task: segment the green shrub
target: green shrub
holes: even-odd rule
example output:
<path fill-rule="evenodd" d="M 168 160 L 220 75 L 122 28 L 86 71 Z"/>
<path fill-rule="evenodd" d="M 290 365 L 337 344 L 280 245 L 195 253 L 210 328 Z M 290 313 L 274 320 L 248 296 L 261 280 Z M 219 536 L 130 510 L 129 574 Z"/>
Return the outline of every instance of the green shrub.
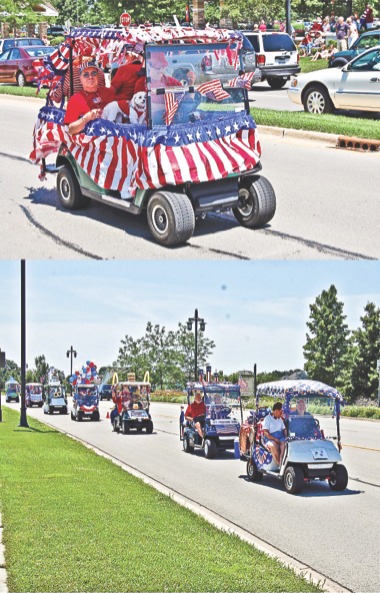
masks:
<path fill-rule="evenodd" d="M 182 391 L 170 390 L 155 390 L 151 395 L 151 401 L 159 402 L 178 403 L 186 403 L 187 399 L 186 395 Z"/>

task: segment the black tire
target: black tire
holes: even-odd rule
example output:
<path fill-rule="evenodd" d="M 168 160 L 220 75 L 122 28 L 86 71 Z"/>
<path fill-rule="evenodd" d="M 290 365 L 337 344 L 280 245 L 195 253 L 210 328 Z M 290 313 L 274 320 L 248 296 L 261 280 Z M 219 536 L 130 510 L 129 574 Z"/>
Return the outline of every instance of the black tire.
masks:
<path fill-rule="evenodd" d="M 72 169 L 69 165 L 65 165 L 60 170 L 57 176 L 57 189 L 59 200 L 62 206 L 67 209 L 72 210 L 80 209 L 85 207 L 89 204 L 90 200 L 88 197 L 83 196 L 77 179 Z"/>
<path fill-rule="evenodd" d="M 217 448 L 215 440 L 211 439 L 206 439 L 205 442 L 204 446 L 205 456 L 207 459 L 212 459 L 216 457 L 217 452 Z"/>
<path fill-rule="evenodd" d="M 98 411 L 97 411 L 93 413 L 92 418 L 93 421 L 100 421 L 100 415 Z"/>
<path fill-rule="evenodd" d="M 268 78 L 267 81 L 269 86 L 274 89 L 280 89 L 284 87 L 287 81 L 287 79 L 285 78 Z"/>
<path fill-rule="evenodd" d="M 74 421 L 75 421 L 75 418 L 73 414 L 73 412 L 71 409 L 71 420 Z"/>
<path fill-rule="evenodd" d="M 153 432 L 153 422 L 150 420 L 149 420 L 146 425 L 146 433 L 148 434 L 152 434 Z"/>
<path fill-rule="evenodd" d="M 25 75 L 20 71 L 16 73 L 16 82 L 17 86 L 22 87 L 26 86 L 27 82 L 26 81 Z"/>
<path fill-rule="evenodd" d="M 54 411 L 52 407 L 50 406 L 49 405 L 49 410 L 48 411 L 49 415 L 53 414 Z"/>
<path fill-rule="evenodd" d="M 187 453 L 193 453 L 194 451 L 194 446 L 191 446 L 189 443 L 189 438 L 187 434 L 185 434 L 183 440 L 183 450 Z"/>
<path fill-rule="evenodd" d="M 332 490 L 337 491 L 342 491 L 346 489 L 348 482 L 348 473 L 346 467 L 343 465 L 335 465 L 332 469 L 330 475 L 329 485 Z"/>
<path fill-rule="evenodd" d="M 284 476 L 284 485 L 287 492 L 291 494 L 296 494 L 300 493 L 303 489 L 304 483 L 304 474 L 302 470 L 299 466 L 288 466 L 285 471 Z"/>
<path fill-rule="evenodd" d="M 324 87 L 320 86 L 312 86 L 307 89 L 304 95 L 303 99 L 303 103 L 305 112 L 318 115 L 331 113 L 335 110 L 327 91 Z"/>
<path fill-rule="evenodd" d="M 130 430 L 130 428 L 127 422 L 125 421 L 123 421 L 122 424 L 122 434 L 124 435 L 129 434 Z"/>
<path fill-rule="evenodd" d="M 77 416 L 77 421 L 80 422 L 83 420 L 83 416 L 82 412 L 78 411 Z"/>
<path fill-rule="evenodd" d="M 262 473 L 258 471 L 256 464 L 253 460 L 252 458 L 247 461 L 247 466 L 246 470 L 247 476 L 250 481 L 257 481 L 262 480 L 263 476 L 263 474 Z"/>
<path fill-rule="evenodd" d="M 239 191 L 239 206 L 233 208 L 233 213 L 235 217 L 242 226 L 253 229 L 262 227 L 272 219 L 276 210 L 276 197 L 272 186 L 266 178 L 261 176 L 255 176 L 244 179 Z"/>
<path fill-rule="evenodd" d="M 150 231 L 155 240 L 162 245 L 169 246 L 185 243 L 193 234 L 195 226 L 195 217 L 192 205 L 189 199 L 185 194 L 181 194 L 165 191 L 160 191 L 153 194 L 150 198 L 147 207 L 147 218 Z"/>
<path fill-rule="evenodd" d="M 119 431 L 118 419 L 116 417 L 114 420 L 113 418 L 112 426 L 113 432 L 118 433 Z"/>
<path fill-rule="evenodd" d="M 20 402 L 20 398 L 18 396 L 16 399 L 16 403 L 19 403 Z"/>

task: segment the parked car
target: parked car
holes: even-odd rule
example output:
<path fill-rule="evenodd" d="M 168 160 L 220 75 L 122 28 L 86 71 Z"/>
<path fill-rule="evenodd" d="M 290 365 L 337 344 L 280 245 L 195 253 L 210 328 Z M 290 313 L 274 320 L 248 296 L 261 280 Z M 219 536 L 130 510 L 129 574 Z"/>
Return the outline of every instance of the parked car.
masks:
<path fill-rule="evenodd" d="M 245 31 L 244 35 L 251 43 L 256 53 L 256 63 L 261 73 L 261 81 L 267 80 L 270 88 L 279 89 L 283 87 L 292 75 L 299 73 L 301 69 L 299 65 L 299 55 L 293 39 L 285 32 L 268 31 L 268 32 Z"/>
<path fill-rule="evenodd" d="M 38 75 L 38 70 L 35 64 L 36 59 L 46 56 L 52 53 L 54 48 L 43 46 L 30 46 L 26 47 L 15 47 L 7 50 L 0 55 L 0 82 L 16 83 L 20 87 L 36 82 Z"/>
<path fill-rule="evenodd" d="M 344 399 L 337 390 L 320 382 L 307 380 L 282 380 L 258 385 L 256 395 L 256 409 L 251 412 L 251 416 L 241 429 L 239 439 L 241 461 L 246 461 L 247 475 L 248 479 L 255 482 L 267 476 L 283 481 L 285 489 L 289 494 L 296 494 L 302 491 L 306 483 L 316 480 L 323 482 L 327 481 L 333 491 L 343 491 L 347 487 L 348 479 L 347 469 L 342 463 L 341 451 L 342 447 L 340 433 L 340 408 Z M 282 409 L 287 436 L 282 438 L 285 446 L 281 465 L 277 464 L 264 435 L 264 418 L 271 413 L 271 409 L 258 405 L 263 397 L 283 401 Z M 306 399 L 325 399 L 334 404 L 334 412 L 336 419 L 336 436 L 326 438 L 318 420 L 305 410 L 302 414 L 298 409 L 296 402 Z M 337 447 L 332 440 L 336 439 Z"/>
<path fill-rule="evenodd" d="M 360 54 L 367 50 L 380 45 L 380 30 L 372 30 L 364 33 L 355 41 L 349 49 L 334 53 L 329 59 L 329 68 L 341 68 Z"/>
<path fill-rule="evenodd" d="M 42 398 L 43 387 L 41 383 L 27 383 L 25 387 L 26 406 L 30 408 L 34 406 L 43 407 L 43 396 Z"/>
<path fill-rule="evenodd" d="M 87 384 L 77 384 L 73 398 L 71 414 L 71 419 L 74 420 L 81 421 L 85 418 L 95 421 L 100 421 L 99 404 L 99 395 L 97 386 L 93 384 L 85 385 Z"/>
<path fill-rule="evenodd" d="M 51 25 L 47 30 L 47 35 L 50 36 L 64 36 L 67 34 L 67 30 L 63 26 L 59 25 Z"/>
<path fill-rule="evenodd" d="M 196 393 L 201 393 L 206 410 L 202 439 L 198 433 L 193 422 L 185 421 L 185 410 L 180 411 L 180 439 L 183 444 L 183 450 L 187 453 L 192 453 L 196 450 L 202 450 L 208 459 L 214 458 L 218 451 L 234 450 L 234 440 L 238 437 L 242 418 L 242 409 L 239 385 L 227 383 L 191 383 L 187 384 L 188 405 L 192 404 Z"/>
<path fill-rule="evenodd" d="M 103 399 L 107 399 L 109 402 L 112 398 L 112 385 L 110 384 L 101 384 L 99 388 L 99 398 L 101 402 Z"/>
<path fill-rule="evenodd" d="M 53 414 L 54 412 L 58 412 L 61 414 L 68 414 L 68 405 L 65 393 L 65 389 L 59 382 L 54 382 L 47 385 L 45 393 L 46 393 L 44 402 L 43 409 L 44 414 Z"/>
<path fill-rule="evenodd" d="M 242 31 L 243 39 L 243 46 L 241 51 L 241 55 L 243 64 L 243 68 L 245 72 L 253 72 L 254 76 L 251 82 L 251 86 L 256 83 L 261 81 L 261 72 L 257 65 L 257 61 L 256 54 L 255 50 L 252 44 L 246 35 Z"/>
<path fill-rule="evenodd" d="M 368 111 L 380 112 L 380 45 L 362 54 L 341 68 L 331 68 L 298 75 L 294 78 L 288 91 L 288 96 L 293 102 L 304 106 L 306 112 L 317 114 L 330 113 L 337 109 Z"/>
<path fill-rule="evenodd" d="M 8 403 L 13 402 L 19 403 L 20 399 L 20 395 L 21 387 L 19 383 L 12 377 L 5 383 L 6 402 Z"/>
<path fill-rule="evenodd" d="M 20 38 L 5 38 L 0 39 L 0 54 L 9 49 L 15 47 L 38 46 L 44 46 L 43 42 L 40 38 L 34 37 L 22 37 Z"/>

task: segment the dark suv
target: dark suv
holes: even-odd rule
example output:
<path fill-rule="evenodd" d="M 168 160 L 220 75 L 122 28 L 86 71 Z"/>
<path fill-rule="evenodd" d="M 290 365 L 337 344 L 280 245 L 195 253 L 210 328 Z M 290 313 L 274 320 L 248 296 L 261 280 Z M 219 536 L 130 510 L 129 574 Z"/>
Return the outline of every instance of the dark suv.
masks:
<path fill-rule="evenodd" d="M 351 48 L 334 54 L 329 59 L 329 67 L 342 67 L 352 60 L 357 56 L 368 49 L 380 45 L 380 29 L 365 32 L 352 44 Z"/>
<path fill-rule="evenodd" d="M 107 399 L 109 402 L 112 398 L 112 385 L 110 384 L 101 384 L 99 388 L 99 398 L 102 402 L 103 399 Z"/>
<path fill-rule="evenodd" d="M 40 45 L 45 46 L 42 40 L 36 37 L 34 38 L 28 38 L 24 37 L 22 38 L 12 38 L 0 39 L 0 54 L 11 48 L 15 47 L 36 46 Z"/>

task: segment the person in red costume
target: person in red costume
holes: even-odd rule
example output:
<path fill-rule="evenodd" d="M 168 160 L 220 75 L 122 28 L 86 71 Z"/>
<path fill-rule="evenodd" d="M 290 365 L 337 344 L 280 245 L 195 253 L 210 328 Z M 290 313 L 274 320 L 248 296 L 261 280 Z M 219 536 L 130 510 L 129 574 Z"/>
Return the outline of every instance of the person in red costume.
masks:
<path fill-rule="evenodd" d="M 99 88 L 99 75 L 100 71 L 95 62 L 87 62 L 81 68 L 80 75 L 80 79 L 83 89 L 71 97 L 68 103 L 64 123 L 68 125 L 70 134 L 77 134 L 81 132 L 89 121 L 99 118 L 105 105 L 115 99 L 114 89 L 108 88 Z"/>
<path fill-rule="evenodd" d="M 196 392 L 194 398 L 194 402 L 187 407 L 185 414 L 185 419 L 189 421 L 194 423 L 194 426 L 198 433 L 202 440 L 203 436 L 202 426 L 204 425 L 204 421 L 206 412 L 206 406 L 202 400 L 202 396 L 200 392 Z"/>

